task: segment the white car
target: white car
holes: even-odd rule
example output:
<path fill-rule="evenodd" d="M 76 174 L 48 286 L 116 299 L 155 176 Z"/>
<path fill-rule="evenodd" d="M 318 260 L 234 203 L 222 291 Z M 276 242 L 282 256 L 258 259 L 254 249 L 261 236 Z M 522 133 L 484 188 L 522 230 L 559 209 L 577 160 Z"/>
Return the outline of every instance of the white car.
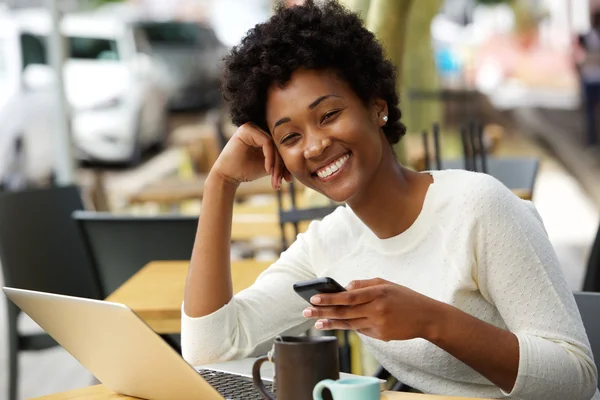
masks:
<path fill-rule="evenodd" d="M 16 22 L 0 10 L 0 185 L 15 189 L 22 187 L 28 181 L 40 181 L 50 178 L 53 164 L 52 137 L 52 126 L 55 126 L 54 91 L 49 85 L 45 85 L 38 79 L 47 72 L 41 65 L 42 72 L 37 65 L 24 66 L 32 53 L 28 40 L 22 35 Z M 40 82 L 34 89 L 36 79 Z"/>
<path fill-rule="evenodd" d="M 164 68 L 155 60 L 141 52 L 130 19 L 123 17 L 92 12 L 65 15 L 60 28 L 68 43 L 69 52 L 63 73 L 66 95 L 70 110 L 72 132 L 77 158 L 111 162 L 136 162 L 144 149 L 152 145 L 164 143 L 167 132 L 167 103 L 172 90 L 165 78 Z M 12 74 L 8 81 L 11 113 L 7 111 L 0 94 L 0 152 L 14 152 L 15 137 L 26 134 L 30 136 L 22 140 L 28 159 L 32 158 L 30 143 L 39 141 L 50 145 L 45 147 L 47 154 L 41 158 L 52 161 L 52 131 L 55 125 L 50 121 L 56 112 L 56 89 L 46 55 L 47 41 L 51 27 L 49 14 L 43 9 L 11 11 L 6 18 L 10 23 L 0 23 L 6 31 L 6 57 L 2 57 Z M 5 122 L 17 113 L 20 117 L 13 120 L 19 126 L 10 128 L 10 134 Z M 32 104 L 32 97 L 38 97 L 39 109 Z M 42 114 L 48 114 L 50 120 L 41 122 Z"/>

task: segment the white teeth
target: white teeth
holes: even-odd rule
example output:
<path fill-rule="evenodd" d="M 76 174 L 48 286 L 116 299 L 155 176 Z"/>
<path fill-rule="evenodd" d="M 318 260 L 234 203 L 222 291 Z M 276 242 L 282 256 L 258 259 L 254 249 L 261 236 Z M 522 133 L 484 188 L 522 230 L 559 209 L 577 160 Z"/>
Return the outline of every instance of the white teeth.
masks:
<path fill-rule="evenodd" d="M 321 178 L 325 178 L 338 171 L 348 159 L 350 155 L 346 154 L 337 160 L 333 162 L 329 165 L 320 169 L 321 170 L 317 171 L 317 175 Z"/>

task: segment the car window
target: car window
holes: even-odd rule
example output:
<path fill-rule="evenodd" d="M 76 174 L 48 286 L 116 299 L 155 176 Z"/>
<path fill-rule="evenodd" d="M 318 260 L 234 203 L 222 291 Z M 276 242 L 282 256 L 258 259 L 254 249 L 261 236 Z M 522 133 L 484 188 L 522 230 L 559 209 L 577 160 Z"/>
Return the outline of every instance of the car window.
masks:
<path fill-rule="evenodd" d="M 187 46 L 205 49 L 216 46 L 216 37 L 211 30 L 194 23 L 176 22 L 166 22 L 164 23 L 149 23 L 141 24 L 139 28 L 143 31 L 147 39 L 151 46 L 162 46 L 166 45 L 181 46 Z"/>
<path fill-rule="evenodd" d="M 43 37 L 30 34 L 22 34 L 20 39 L 21 43 L 21 47 L 23 63 L 23 69 L 32 64 L 48 64 L 46 49 L 46 41 Z"/>
<path fill-rule="evenodd" d="M 79 37 L 69 37 L 70 54 L 70 58 L 75 59 L 109 60 L 119 60 L 119 54 L 116 40 L 101 38 Z"/>

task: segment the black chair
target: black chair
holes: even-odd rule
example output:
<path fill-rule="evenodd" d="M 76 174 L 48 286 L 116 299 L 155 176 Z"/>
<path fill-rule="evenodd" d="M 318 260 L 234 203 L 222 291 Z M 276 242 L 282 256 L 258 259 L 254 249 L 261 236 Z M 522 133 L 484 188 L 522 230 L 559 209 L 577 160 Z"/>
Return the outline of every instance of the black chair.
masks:
<path fill-rule="evenodd" d="M 539 166 L 539 159 L 532 157 L 505 158 L 487 157 L 487 169 L 486 173 L 494 177 L 504 184 L 508 188 L 512 190 L 523 190 L 532 193 L 536 179 Z M 444 160 L 443 165 L 444 169 L 464 169 L 464 160 L 460 159 L 454 160 Z"/>
<path fill-rule="evenodd" d="M 102 300 L 104 296 L 98 277 L 79 234 L 77 227 L 71 218 L 72 211 L 84 209 L 77 187 L 65 187 L 0 193 L 0 261 L 6 286 Z M 19 332 L 17 322 L 21 311 L 6 298 L 8 320 L 9 356 L 9 400 L 16 400 L 18 385 L 18 352 L 28 350 L 42 350 L 58 345 L 47 334 L 43 333 L 26 335 Z"/>
<path fill-rule="evenodd" d="M 491 157 L 486 154 L 483 133 L 483 126 L 474 122 L 461 126 L 460 133 L 463 153 L 463 157 L 456 159 L 442 159 L 440 152 L 439 124 L 433 124 L 433 133 L 435 165 L 431 166 L 431 155 L 429 151 L 428 131 L 423 131 L 422 136 L 425 158 L 425 169 L 462 169 L 486 173 L 496 178 L 511 190 L 521 190 L 531 197 L 539 168 L 539 159 L 534 157 Z"/>
<path fill-rule="evenodd" d="M 600 226 L 594 241 L 588 261 L 587 268 L 584 280 L 583 290 L 587 292 L 600 292 Z"/>
<path fill-rule="evenodd" d="M 134 216 L 95 212 L 77 211 L 72 214 L 80 230 L 82 236 L 88 248 L 99 275 L 100 281 L 109 295 L 149 262 L 160 260 L 189 260 L 191 256 L 198 222 L 198 216 L 167 215 L 163 216 Z"/>
<path fill-rule="evenodd" d="M 73 215 L 91 256 L 99 276 L 100 281 L 108 294 L 117 289 L 134 274 L 151 261 L 166 260 L 189 260 L 191 256 L 198 222 L 198 216 L 182 216 L 178 215 L 156 216 L 130 216 L 107 213 L 76 211 Z M 161 334 L 162 338 L 176 351 L 181 352 L 180 335 L 176 334 Z"/>
<path fill-rule="evenodd" d="M 576 292 L 574 295 L 591 347 L 595 362 L 597 367 L 600 368 L 600 297 L 600 293 L 580 292 Z M 598 382 L 598 387 L 600 390 L 600 379 Z"/>
<path fill-rule="evenodd" d="M 289 209 L 284 207 L 283 195 L 281 190 L 277 191 L 279 218 L 279 222 L 281 229 L 281 250 L 284 251 L 288 248 L 285 226 L 290 223 L 294 228 L 295 235 L 299 235 L 299 223 L 307 221 L 318 220 L 323 218 L 335 210 L 338 206 L 332 201 L 330 201 L 330 205 L 323 207 L 301 208 L 297 208 L 297 201 L 296 184 L 293 178 L 292 181 L 288 183 L 289 187 L 290 205 Z"/>

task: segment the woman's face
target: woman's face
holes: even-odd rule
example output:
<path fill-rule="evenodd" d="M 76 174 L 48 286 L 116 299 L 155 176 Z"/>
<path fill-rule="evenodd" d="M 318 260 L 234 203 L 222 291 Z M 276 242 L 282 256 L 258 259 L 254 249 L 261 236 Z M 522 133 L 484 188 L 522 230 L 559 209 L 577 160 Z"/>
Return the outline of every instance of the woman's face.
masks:
<path fill-rule="evenodd" d="M 385 123 L 383 117 L 387 115 L 387 104 L 382 100 L 375 100 L 366 106 L 345 81 L 336 76 L 335 72 L 323 70 L 297 70 L 283 87 L 273 85 L 268 92 L 266 108 L 266 117 L 268 126 L 277 149 L 290 173 L 306 186 L 315 190 L 335 201 L 342 202 L 347 201 L 367 187 L 381 163 L 383 151 L 389 151 L 388 144 L 381 128 Z"/>

